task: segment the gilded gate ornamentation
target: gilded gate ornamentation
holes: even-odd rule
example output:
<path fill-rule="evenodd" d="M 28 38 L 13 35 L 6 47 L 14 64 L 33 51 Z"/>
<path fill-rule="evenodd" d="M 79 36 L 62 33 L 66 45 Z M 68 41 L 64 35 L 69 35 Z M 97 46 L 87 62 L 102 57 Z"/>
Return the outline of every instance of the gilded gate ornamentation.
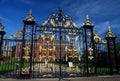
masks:
<path fill-rule="evenodd" d="M 0 43 L 1 47 L 0 52 L 0 75 L 5 76 L 3 77 L 26 78 L 48 78 L 52 77 L 53 78 L 76 77 L 93 75 L 97 73 L 97 75 L 106 74 L 111 74 L 118 73 L 119 71 L 116 51 L 115 46 L 115 41 L 116 37 L 112 31 L 111 30 L 110 26 L 108 26 L 108 31 L 106 34 L 106 40 L 101 38 L 98 34 L 96 34 L 94 30 L 94 26 L 90 20 L 88 15 L 87 14 L 86 19 L 82 27 L 80 27 L 75 24 L 70 16 L 64 14 L 60 8 L 57 13 L 49 15 L 49 17 L 43 23 L 39 25 L 32 14 L 32 10 L 30 10 L 28 14 L 23 21 L 23 24 L 20 30 L 19 30 L 15 33 L 7 38 L 4 38 Z M 4 26 L 0 25 L 1 30 L 3 31 L 3 27 Z"/>

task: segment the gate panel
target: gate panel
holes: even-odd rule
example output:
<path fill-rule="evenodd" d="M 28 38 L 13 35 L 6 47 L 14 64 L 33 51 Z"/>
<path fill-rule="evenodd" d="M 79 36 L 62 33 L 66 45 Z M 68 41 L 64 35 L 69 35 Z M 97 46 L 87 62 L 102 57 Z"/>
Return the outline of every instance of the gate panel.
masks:
<path fill-rule="evenodd" d="M 48 20 L 45 21 L 41 26 L 37 26 L 36 29 L 36 36 L 35 41 L 36 39 L 35 45 L 36 53 L 35 51 L 36 61 L 35 59 L 36 64 L 33 66 L 34 70 L 33 69 L 34 73 L 33 76 L 36 77 L 66 77 L 83 76 L 84 70 L 84 60 L 85 60 L 83 52 L 83 30 L 78 28 L 75 24 L 71 19 L 71 17 L 67 16 L 64 15 L 60 9 L 59 12 L 57 14 L 53 14 L 49 16 Z"/>
<path fill-rule="evenodd" d="M 80 30 L 71 28 L 69 29 L 62 29 L 61 34 L 59 28 L 45 27 L 39 27 L 38 25 L 36 34 L 37 33 L 36 37 L 37 37 L 35 45 L 36 53 L 36 61 L 35 59 L 36 64 L 34 66 L 34 77 L 38 77 L 37 75 L 39 75 L 39 77 L 60 77 L 78 76 L 82 76 L 84 69 L 83 71 L 84 65 L 84 58 L 82 58 L 83 54 L 83 44 L 82 29 Z"/>
<path fill-rule="evenodd" d="M 33 76 L 36 77 L 53 77 L 53 75 L 55 72 L 54 73 L 54 68 L 55 66 L 53 62 L 55 61 L 55 53 L 54 38 L 54 34 L 51 32 L 48 33 L 50 34 L 46 33 L 49 31 L 41 32 L 44 30 L 41 31 L 38 33 L 37 34 L 35 46 L 35 60 L 34 60 L 36 64 L 33 66 L 34 70 L 34 72 Z"/>
<path fill-rule="evenodd" d="M 106 75 L 107 73 L 107 76 L 110 72 L 109 63 L 109 58 L 107 50 L 107 44 L 105 40 L 100 41 L 102 42 L 95 43 L 95 49 L 96 53 L 95 51 L 96 55 L 96 70 L 98 75 Z"/>

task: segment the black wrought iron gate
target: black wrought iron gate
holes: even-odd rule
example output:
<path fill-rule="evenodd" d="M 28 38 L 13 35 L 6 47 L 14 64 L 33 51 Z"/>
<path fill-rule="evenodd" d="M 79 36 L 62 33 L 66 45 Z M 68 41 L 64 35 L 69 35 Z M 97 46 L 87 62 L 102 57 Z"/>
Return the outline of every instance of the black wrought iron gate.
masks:
<path fill-rule="evenodd" d="M 70 16 L 65 16 L 62 11 L 63 10 L 59 10 L 57 14 L 53 14 L 49 16 L 48 20 L 47 20 L 39 26 L 36 27 L 36 34 L 35 41 L 36 39 L 35 46 L 36 53 L 35 60 L 34 72 L 33 76 L 36 77 L 61 77 L 78 76 L 83 76 L 83 68 L 80 69 L 80 65 L 84 65 L 84 64 L 81 60 L 83 48 L 83 29 L 79 29 L 72 20 Z"/>
<path fill-rule="evenodd" d="M 76 77 L 89 76 L 95 74 L 95 75 L 100 74 L 110 74 L 109 61 L 109 59 L 108 59 L 104 61 L 102 58 L 108 58 L 107 50 L 107 45 L 106 41 L 101 39 L 94 31 L 93 27 L 94 27 L 87 16 L 86 20 L 83 27 L 79 27 L 73 22 L 71 17 L 64 14 L 60 8 L 59 11 L 55 14 L 51 14 L 46 21 L 40 25 L 39 25 L 35 22 L 35 18 L 32 16 L 32 12 L 30 11 L 28 15 L 23 22 L 24 22 L 24 24 L 21 30 L 20 30 L 16 33 L 8 38 L 5 38 L 3 41 L 2 50 L 1 50 L 3 58 L 3 59 L 0 63 L 0 77 L 24 78 L 46 78 L 50 77 L 54 78 L 59 77 L 59 78 L 70 77 Z"/>

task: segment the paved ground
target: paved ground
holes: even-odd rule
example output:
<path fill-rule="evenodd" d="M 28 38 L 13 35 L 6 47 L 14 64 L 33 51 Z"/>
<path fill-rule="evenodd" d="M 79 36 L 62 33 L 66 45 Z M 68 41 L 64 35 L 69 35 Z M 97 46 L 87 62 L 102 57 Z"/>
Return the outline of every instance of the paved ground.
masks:
<path fill-rule="evenodd" d="M 115 75 L 111 76 L 105 76 L 91 77 L 87 77 L 73 78 L 66 78 L 59 81 L 63 81 L 120 81 L 120 75 Z M 45 79 L 0 79 L 0 81 L 58 81 L 60 80 L 57 78 L 49 78 Z"/>

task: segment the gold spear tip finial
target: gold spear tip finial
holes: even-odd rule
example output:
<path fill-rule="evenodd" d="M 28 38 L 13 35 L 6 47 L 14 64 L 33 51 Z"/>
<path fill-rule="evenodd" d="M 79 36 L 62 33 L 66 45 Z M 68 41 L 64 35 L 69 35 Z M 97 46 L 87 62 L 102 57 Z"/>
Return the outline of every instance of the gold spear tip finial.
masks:
<path fill-rule="evenodd" d="M 110 25 L 108 25 L 108 26 L 108 30 L 110 33 L 111 29 Z"/>
<path fill-rule="evenodd" d="M 86 18 L 87 19 L 89 19 L 89 15 L 87 13 Z"/>

